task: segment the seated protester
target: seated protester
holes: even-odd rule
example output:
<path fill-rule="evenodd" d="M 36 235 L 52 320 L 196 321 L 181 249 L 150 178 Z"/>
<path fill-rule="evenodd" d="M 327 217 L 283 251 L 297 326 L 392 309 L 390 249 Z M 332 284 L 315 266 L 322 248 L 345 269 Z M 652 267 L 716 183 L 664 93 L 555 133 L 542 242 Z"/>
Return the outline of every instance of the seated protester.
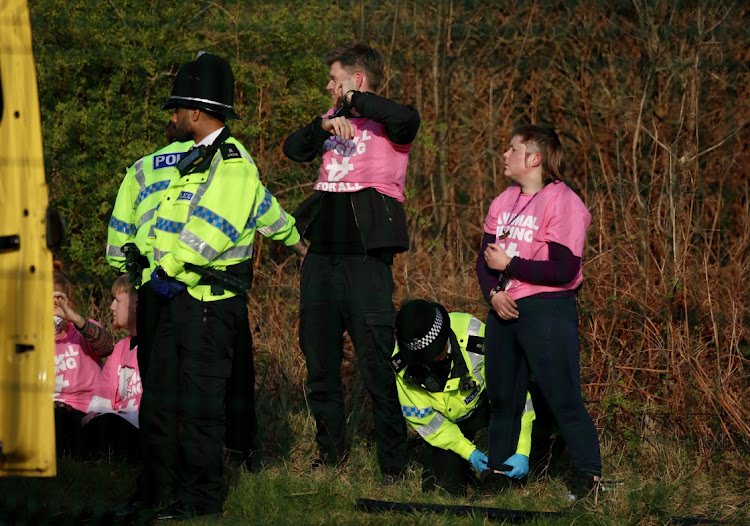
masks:
<path fill-rule="evenodd" d="M 478 430 L 487 428 L 489 420 L 489 405 L 485 391 L 484 348 L 484 324 L 470 314 L 458 313 L 449 314 L 442 305 L 421 300 L 412 300 L 403 305 L 396 318 L 396 346 L 390 362 L 396 374 L 398 395 L 404 417 L 427 443 L 423 464 L 422 486 L 425 491 L 440 487 L 452 494 L 459 494 L 477 483 L 471 471 L 471 465 L 480 473 L 488 471 L 486 455 L 471 442 Z M 531 445 L 531 428 L 535 415 L 530 398 L 527 394 L 527 407 L 521 422 L 521 433 L 516 454 L 505 460 L 510 469 L 503 476 L 520 479 L 528 474 L 528 458 Z"/>
<path fill-rule="evenodd" d="M 102 357 L 110 354 L 114 346 L 114 340 L 110 333 L 93 320 L 87 320 L 76 312 L 72 298 L 73 288 L 71 283 L 62 272 L 61 264 L 56 260 L 54 270 L 54 291 L 53 295 L 55 331 L 55 368 L 56 382 L 54 395 L 57 453 L 61 456 L 67 453 L 78 457 L 82 452 L 82 419 L 85 415 L 92 398 L 101 373 Z"/>
<path fill-rule="evenodd" d="M 142 394 L 141 379 L 137 360 L 136 313 L 138 295 L 127 274 L 123 274 L 116 279 L 112 287 L 113 302 L 110 307 L 113 317 L 113 329 L 126 329 L 129 334 L 114 346 L 114 350 L 105 363 L 93 398 L 89 406 L 86 421 L 86 443 L 90 451 L 112 453 L 117 456 L 125 456 L 133 460 L 139 458 L 138 433 L 138 412 Z"/>

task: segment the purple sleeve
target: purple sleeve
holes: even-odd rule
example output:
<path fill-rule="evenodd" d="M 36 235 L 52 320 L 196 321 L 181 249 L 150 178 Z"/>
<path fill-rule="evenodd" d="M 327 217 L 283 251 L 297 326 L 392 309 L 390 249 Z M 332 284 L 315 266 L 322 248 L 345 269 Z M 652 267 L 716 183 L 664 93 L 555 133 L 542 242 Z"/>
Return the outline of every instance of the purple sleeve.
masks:
<path fill-rule="evenodd" d="M 495 236 L 492 234 L 485 233 L 482 239 L 481 247 L 478 254 L 476 264 L 476 271 L 479 285 L 485 300 L 489 303 L 489 295 L 491 291 L 499 282 L 501 273 L 488 267 L 483 256 L 488 244 L 495 242 Z"/>
<path fill-rule="evenodd" d="M 581 266 L 582 258 L 575 256 L 566 246 L 553 242 L 549 242 L 549 259 L 544 261 L 537 261 L 516 257 L 512 258 L 505 271 L 510 276 L 522 281 L 538 285 L 554 286 L 568 283 L 575 279 Z"/>

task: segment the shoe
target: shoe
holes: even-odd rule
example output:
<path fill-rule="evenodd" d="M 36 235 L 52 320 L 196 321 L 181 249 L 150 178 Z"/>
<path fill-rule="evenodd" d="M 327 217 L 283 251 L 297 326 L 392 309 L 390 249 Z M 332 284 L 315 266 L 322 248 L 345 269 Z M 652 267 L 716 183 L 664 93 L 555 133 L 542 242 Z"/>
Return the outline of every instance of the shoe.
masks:
<path fill-rule="evenodd" d="M 576 501 L 589 500 L 595 503 L 602 497 L 606 490 L 606 489 L 603 479 L 595 480 L 593 476 L 589 475 L 583 476 L 575 474 L 571 490 L 571 495 L 574 496 Z"/>
<path fill-rule="evenodd" d="M 483 497 L 493 497 L 514 487 L 516 483 L 509 477 L 502 472 L 498 472 L 491 469 L 487 469 L 480 474 L 480 491 Z"/>
<path fill-rule="evenodd" d="M 189 520 L 199 516 L 206 515 L 199 510 L 178 501 L 156 512 L 153 518 L 154 521 L 180 521 Z"/>
<path fill-rule="evenodd" d="M 403 481 L 403 474 L 401 470 L 386 470 L 383 474 L 381 485 L 385 487 L 390 486 L 397 485 Z"/>
<path fill-rule="evenodd" d="M 142 516 L 153 515 L 154 511 L 151 505 L 141 500 L 131 499 L 127 503 L 108 512 L 107 515 L 115 519 L 122 520 L 131 520 Z"/>

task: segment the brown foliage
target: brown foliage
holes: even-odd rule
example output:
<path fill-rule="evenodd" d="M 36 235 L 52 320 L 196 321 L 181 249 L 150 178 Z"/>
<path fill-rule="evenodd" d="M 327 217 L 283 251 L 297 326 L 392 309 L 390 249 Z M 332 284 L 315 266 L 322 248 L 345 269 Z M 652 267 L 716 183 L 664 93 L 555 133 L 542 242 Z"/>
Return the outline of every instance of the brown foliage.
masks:
<path fill-rule="evenodd" d="M 747 6 L 721 1 L 697 6 L 671 2 L 569 3 L 485 3 L 414 0 L 366 7 L 354 22 L 369 39 L 388 54 L 389 74 L 382 93 L 417 106 L 424 122 L 411 157 L 407 201 L 412 250 L 396 259 L 397 304 L 409 296 L 441 300 L 450 310 L 471 311 L 483 319 L 486 312 L 473 271 L 484 215 L 492 199 L 504 188 L 501 156 L 513 125 L 527 122 L 551 124 L 560 132 L 566 154 L 568 183 L 580 193 L 593 215 L 584 262 L 584 289 L 580 292 L 583 388 L 598 426 L 625 437 L 665 433 L 693 438 L 707 457 L 714 447 L 732 447 L 747 463 L 750 435 L 748 355 L 750 314 L 748 277 L 750 248 L 749 127 Z M 289 307 L 297 298 L 296 270 L 256 277 L 256 289 L 265 295 L 254 307 L 259 314 L 258 348 L 276 355 L 270 362 L 302 392 L 303 360 L 288 336 L 297 333 Z"/>

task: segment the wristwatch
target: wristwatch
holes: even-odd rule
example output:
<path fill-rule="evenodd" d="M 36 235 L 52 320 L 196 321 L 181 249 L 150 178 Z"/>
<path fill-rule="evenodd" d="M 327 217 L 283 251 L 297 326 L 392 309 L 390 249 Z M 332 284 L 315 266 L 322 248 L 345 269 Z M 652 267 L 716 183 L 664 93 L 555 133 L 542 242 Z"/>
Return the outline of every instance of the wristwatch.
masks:
<path fill-rule="evenodd" d="M 490 291 L 489 295 L 490 301 L 494 295 L 499 292 L 502 291 L 502 288 L 500 284 L 499 284 L 496 286 Z"/>

